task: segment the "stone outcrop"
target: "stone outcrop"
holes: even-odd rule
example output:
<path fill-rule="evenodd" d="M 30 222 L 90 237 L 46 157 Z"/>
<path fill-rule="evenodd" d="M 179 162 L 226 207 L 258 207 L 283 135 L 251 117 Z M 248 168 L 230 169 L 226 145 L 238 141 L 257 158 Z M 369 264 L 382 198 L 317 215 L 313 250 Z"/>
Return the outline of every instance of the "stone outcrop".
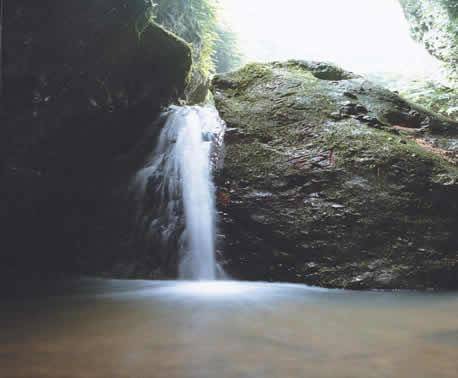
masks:
<path fill-rule="evenodd" d="M 216 105 L 227 125 L 225 167 L 218 177 L 219 191 L 218 199 L 221 212 L 221 247 L 224 251 L 225 269 L 236 278 L 296 282 L 320 286 L 359 289 L 368 288 L 458 288 L 458 166 L 458 124 L 405 101 L 397 95 L 373 84 L 358 76 L 323 63 L 291 61 L 283 63 L 249 65 L 238 71 L 216 77 L 213 84 Z"/>
<path fill-rule="evenodd" d="M 191 49 L 188 44 L 151 21 L 151 4 L 142 0 L 85 0 L 71 1 L 49 0 L 17 0 L 7 3 L 4 28 L 3 105 L 1 144 L 1 184 L 0 209 L 3 216 L 1 249 L 2 269 L 11 270 L 56 270 L 75 266 L 87 260 L 106 261 L 116 255 L 124 229 L 122 225 L 113 226 L 113 222 L 128 222 L 116 208 L 124 206 L 113 199 L 117 187 L 127 185 L 128 176 L 134 171 L 135 159 L 130 158 L 133 149 L 156 118 L 161 108 L 183 95 L 192 65 Z"/>

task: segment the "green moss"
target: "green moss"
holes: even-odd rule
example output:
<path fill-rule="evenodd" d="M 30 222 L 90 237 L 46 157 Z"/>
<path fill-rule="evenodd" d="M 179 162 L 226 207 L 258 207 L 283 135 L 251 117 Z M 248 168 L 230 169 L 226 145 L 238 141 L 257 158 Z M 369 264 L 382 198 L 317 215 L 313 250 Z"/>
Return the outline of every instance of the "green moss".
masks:
<path fill-rule="evenodd" d="M 458 88 L 453 88 L 448 86 L 440 85 L 430 82 L 416 82 L 402 88 L 401 94 L 408 100 L 423 106 L 431 111 L 439 113 L 449 118 L 457 120 L 458 118 Z"/>
<path fill-rule="evenodd" d="M 352 79 L 358 77 L 350 72 L 346 71 L 339 67 L 331 63 L 325 62 L 313 62 L 301 60 L 291 60 L 287 62 L 279 65 L 287 67 L 289 69 L 294 69 L 302 71 L 309 72 L 318 79 L 323 80 L 336 81 L 347 80 Z"/>
<path fill-rule="evenodd" d="M 435 179 L 445 175 L 449 180 L 458 182 L 458 168 L 437 155 L 427 150 L 411 139 L 400 136 L 384 131 L 372 129 L 366 126 L 347 121 L 338 123 L 328 127 L 322 135 L 324 146 L 335 151 L 337 165 L 344 167 L 356 167 L 369 170 L 379 175 L 393 170 L 393 166 L 400 165 L 413 173 L 423 172 L 429 178 Z"/>
<path fill-rule="evenodd" d="M 236 72 L 218 76 L 214 81 L 215 105 L 232 130 L 228 137 L 222 190 L 230 194 L 231 202 L 224 209 L 231 221 L 226 240 L 234 241 L 236 248 L 225 252 L 225 257 L 235 259 L 240 255 L 246 265 L 258 267 L 267 261 L 263 275 L 256 275 L 254 279 L 281 279 L 331 286 L 359 288 L 370 287 L 415 287 L 419 284 L 415 275 L 405 276 L 404 271 L 430 272 L 427 260 L 433 255 L 439 266 L 438 271 L 448 272 L 447 259 L 456 255 L 456 247 L 452 240 L 457 224 L 456 218 L 458 181 L 458 168 L 440 156 L 421 147 L 408 136 L 400 135 L 390 122 L 403 122 L 413 128 L 423 125 L 434 125 L 426 135 L 432 136 L 453 126 L 450 122 L 406 102 L 398 96 L 355 76 L 350 80 L 329 80 L 316 78 L 306 64 L 287 63 L 251 64 Z M 446 281 L 432 284 L 431 280 L 420 285 L 447 285 Z M 248 234 L 247 241 L 240 242 L 241 233 Z M 254 249 L 254 261 L 245 251 Z"/>
<path fill-rule="evenodd" d="M 265 65 L 253 63 L 245 66 L 240 70 L 235 73 L 233 77 L 234 82 L 237 82 L 237 92 L 240 93 L 247 90 L 249 86 L 254 83 L 258 84 L 268 80 L 272 77 L 272 71 L 267 67 Z"/>

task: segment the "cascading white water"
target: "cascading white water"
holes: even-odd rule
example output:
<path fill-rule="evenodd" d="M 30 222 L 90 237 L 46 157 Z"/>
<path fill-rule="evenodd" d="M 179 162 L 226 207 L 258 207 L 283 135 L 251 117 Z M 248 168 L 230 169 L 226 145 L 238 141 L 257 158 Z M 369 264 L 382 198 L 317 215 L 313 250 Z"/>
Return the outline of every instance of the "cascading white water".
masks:
<path fill-rule="evenodd" d="M 220 150 L 222 143 L 225 126 L 214 107 L 187 106 L 183 107 L 172 106 L 167 115 L 167 120 L 159 138 L 158 145 L 145 167 L 136 174 L 133 184 L 140 208 L 147 202 L 148 192 L 152 186 L 155 191 L 156 206 L 154 219 L 148 221 L 146 233 L 159 234 L 164 247 L 175 243 L 179 253 L 179 278 L 197 280 L 214 280 L 217 275 L 217 267 L 215 259 L 215 229 L 216 225 L 215 194 L 212 175 L 214 152 Z"/>

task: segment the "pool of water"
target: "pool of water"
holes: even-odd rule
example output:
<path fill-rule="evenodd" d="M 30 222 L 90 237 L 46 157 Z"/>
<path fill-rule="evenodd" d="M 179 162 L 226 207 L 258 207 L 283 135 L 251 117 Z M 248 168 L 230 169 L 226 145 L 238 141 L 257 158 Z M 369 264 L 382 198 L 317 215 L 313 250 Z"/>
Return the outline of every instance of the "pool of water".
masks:
<path fill-rule="evenodd" d="M 19 290 L 3 299 L 0 310 L 0 377 L 11 378 L 74 378 L 106 377 L 111 378 L 208 378 L 360 377 L 433 378 L 458 376 L 458 293 L 358 292 L 319 289 L 298 285 L 228 282 L 160 282 L 99 280 L 86 279 L 51 285 L 40 291 L 35 285 L 28 290 Z"/>

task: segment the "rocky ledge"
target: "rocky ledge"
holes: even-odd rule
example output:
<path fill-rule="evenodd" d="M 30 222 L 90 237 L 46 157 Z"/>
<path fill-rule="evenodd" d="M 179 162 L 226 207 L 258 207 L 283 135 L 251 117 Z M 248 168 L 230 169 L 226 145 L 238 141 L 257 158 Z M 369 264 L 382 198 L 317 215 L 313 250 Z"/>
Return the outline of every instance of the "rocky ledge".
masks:
<path fill-rule="evenodd" d="M 458 124 L 407 102 L 395 94 L 373 84 L 358 76 L 325 63 L 291 61 L 285 63 L 257 64 L 249 65 L 236 72 L 216 77 L 213 84 L 216 105 L 228 126 L 225 167 L 218 177 L 219 192 L 218 197 L 221 214 L 220 236 L 223 240 L 225 269 L 236 278 L 296 282 L 328 287 L 389 289 L 398 288 L 424 289 L 433 288 L 458 288 Z"/>

